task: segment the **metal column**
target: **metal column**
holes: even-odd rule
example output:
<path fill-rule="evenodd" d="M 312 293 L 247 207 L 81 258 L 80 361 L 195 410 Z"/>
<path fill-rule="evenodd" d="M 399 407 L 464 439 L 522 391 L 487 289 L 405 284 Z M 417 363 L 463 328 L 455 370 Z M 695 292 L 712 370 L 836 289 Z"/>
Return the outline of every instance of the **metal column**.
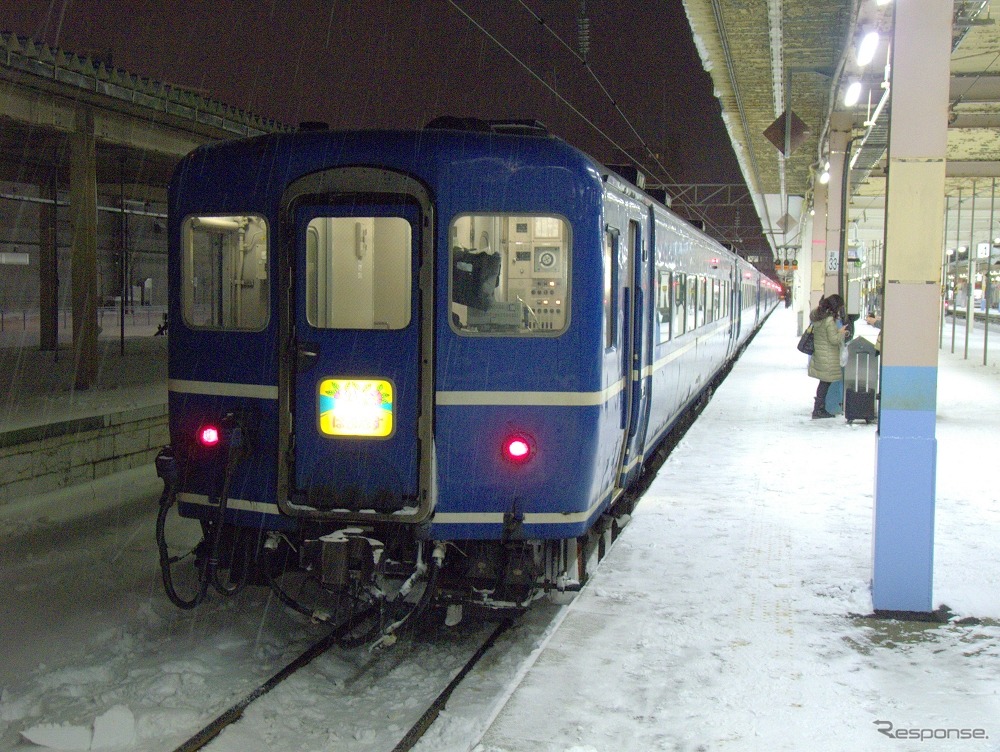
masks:
<path fill-rule="evenodd" d="M 825 282 L 827 259 L 827 229 L 829 184 L 825 185 L 817 182 L 813 196 L 815 213 L 812 225 L 812 242 L 810 258 L 803 260 L 809 263 L 809 298 L 805 305 L 806 326 L 808 324 L 808 316 L 811 310 L 817 307 L 820 300 L 826 293 L 824 288 Z"/>
<path fill-rule="evenodd" d="M 843 256 L 845 229 L 843 225 L 843 197 L 841 189 L 846 169 L 846 154 L 849 137 L 849 128 L 835 116 L 831 121 L 829 144 L 830 179 L 827 188 L 826 254 L 823 286 L 825 295 L 840 294 L 846 299 L 846 295 L 841 283 L 845 272 L 843 265 Z"/>

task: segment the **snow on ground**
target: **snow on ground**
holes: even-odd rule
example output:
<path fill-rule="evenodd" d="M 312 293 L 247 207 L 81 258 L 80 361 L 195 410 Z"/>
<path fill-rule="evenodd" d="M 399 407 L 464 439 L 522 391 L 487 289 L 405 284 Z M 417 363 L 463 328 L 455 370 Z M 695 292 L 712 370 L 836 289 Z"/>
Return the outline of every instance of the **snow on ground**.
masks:
<path fill-rule="evenodd" d="M 984 623 L 918 624 L 869 619 L 875 426 L 809 419 L 816 382 L 805 375 L 806 357 L 796 352 L 792 312 L 778 310 L 660 472 L 619 541 L 540 656 L 476 747 L 477 752 L 534 750 L 689 750 L 1000 749 L 1000 497 L 994 467 L 1000 424 L 1000 370 L 954 356 L 941 355 L 935 602 Z M 457 716 L 443 719 L 421 750 L 469 750 L 468 735 L 478 727 Z M 982 731 L 989 739 L 910 741 L 879 734 L 890 729 Z M 452 736 L 448 723 L 465 730 Z"/>
<path fill-rule="evenodd" d="M 794 313 L 777 311 L 664 467 L 590 585 L 567 607 L 540 603 L 465 682 L 417 749 L 421 752 L 513 752 L 523 750 L 1000 750 L 1000 506 L 994 460 L 1000 428 L 1000 367 L 982 365 L 981 351 L 967 360 L 942 350 L 939 380 L 937 523 L 934 599 L 957 615 L 947 624 L 904 623 L 869 619 L 875 425 L 809 420 L 814 382 L 805 375 L 805 356 L 797 354 Z M 182 613 L 168 603 L 159 585 L 151 524 L 158 488 L 151 468 L 0 509 L 0 632 L 5 658 L 0 667 L 0 750 L 44 748 L 167 751 L 280 667 L 322 632 L 256 592 Z M 375 750 L 395 733 L 457 666 L 464 643 L 482 625 L 466 623 L 455 634 L 454 647 L 438 636 L 372 657 L 361 651 L 335 651 L 318 660 L 211 745 L 213 752 L 251 752 L 258 749 Z M 929 733 L 980 729 L 990 738 L 917 741 L 886 737 L 887 727 Z M 359 685 L 362 699 L 338 703 L 339 694 Z"/>

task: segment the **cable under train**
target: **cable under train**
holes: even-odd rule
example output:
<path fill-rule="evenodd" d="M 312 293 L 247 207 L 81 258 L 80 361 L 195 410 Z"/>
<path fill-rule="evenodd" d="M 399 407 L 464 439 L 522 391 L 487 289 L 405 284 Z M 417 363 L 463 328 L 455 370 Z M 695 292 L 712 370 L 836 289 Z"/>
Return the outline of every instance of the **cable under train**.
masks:
<path fill-rule="evenodd" d="M 412 132 L 306 130 L 213 144 L 196 149 L 179 163 L 169 188 L 169 445 L 156 460 L 165 485 L 156 532 L 165 587 L 177 606 L 192 608 L 212 589 L 229 594 L 249 583 L 270 586 L 287 605 L 315 616 L 314 598 L 286 584 L 290 572 L 340 608 L 373 608 L 381 615 L 369 636 L 386 638 L 429 603 L 518 609 L 542 592 L 579 588 L 597 551 L 630 505 L 640 470 L 685 409 L 703 397 L 774 308 L 780 287 L 627 180 L 530 121 L 485 122 L 444 119 Z M 195 527 L 187 542 L 170 536 L 177 519 Z"/>

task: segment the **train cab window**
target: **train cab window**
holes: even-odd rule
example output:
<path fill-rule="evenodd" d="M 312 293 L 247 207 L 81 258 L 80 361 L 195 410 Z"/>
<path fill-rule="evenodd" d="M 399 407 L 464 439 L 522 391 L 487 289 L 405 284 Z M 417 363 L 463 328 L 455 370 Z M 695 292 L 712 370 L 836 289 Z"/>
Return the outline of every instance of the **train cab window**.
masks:
<path fill-rule="evenodd" d="M 351 217 L 315 217 L 309 223 L 306 230 L 306 313 L 309 324 L 317 328 L 398 330 L 409 326 L 411 315 L 412 226 L 402 217 Z"/>
<path fill-rule="evenodd" d="M 248 215 L 228 215 L 224 216 L 192 216 L 185 219 L 181 229 L 182 315 L 185 323 L 193 328 L 257 331 L 264 329 L 269 319 L 270 288 L 268 263 L 269 245 L 268 227 L 263 217 Z"/>
<path fill-rule="evenodd" d="M 465 214 L 455 218 L 449 229 L 450 263 L 450 310 L 452 328 L 463 334 L 483 334 L 515 336 L 555 335 L 565 330 L 569 321 L 570 292 L 568 284 L 572 245 L 569 223 L 561 217 L 548 215 Z"/>

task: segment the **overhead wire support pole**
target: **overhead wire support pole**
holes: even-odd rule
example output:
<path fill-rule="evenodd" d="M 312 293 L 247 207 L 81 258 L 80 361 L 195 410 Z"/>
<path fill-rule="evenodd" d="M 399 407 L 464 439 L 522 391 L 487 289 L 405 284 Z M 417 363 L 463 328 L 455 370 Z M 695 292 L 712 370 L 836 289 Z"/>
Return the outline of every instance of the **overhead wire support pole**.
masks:
<path fill-rule="evenodd" d="M 953 267 L 952 300 L 952 321 L 951 354 L 955 354 L 955 347 L 957 320 L 957 289 L 958 275 L 957 277 L 958 263 L 957 254 L 960 245 L 962 195 L 962 190 L 959 188 L 958 203 L 958 208 L 956 226 L 956 243 L 954 257 L 954 261 L 948 265 Z"/>
<path fill-rule="evenodd" d="M 977 181 L 973 178 L 972 187 L 972 201 L 970 225 L 969 245 L 967 251 L 968 271 L 966 305 L 966 322 L 964 352 L 964 359 L 968 360 L 970 335 L 973 323 L 974 283 L 975 224 L 975 216 L 977 192 Z"/>
<path fill-rule="evenodd" d="M 947 275 L 948 267 L 948 258 L 947 247 L 948 229 L 950 210 L 950 196 L 946 196 L 945 200 L 944 231 L 943 235 L 944 239 L 942 250 L 942 276 L 941 274 L 942 285 L 941 314 L 939 332 L 939 349 L 943 349 L 944 325 L 947 312 L 947 299 L 948 279 Z"/>
<path fill-rule="evenodd" d="M 986 239 L 989 243 L 989 251 L 986 257 L 986 272 L 983 276 L 983 365 L 985 366 L 990 349 L 990 265 L 993 261 L 993 205 L 997 197 L 997 179 L 993 177 L 990 187 L 990 236 Z"/>

